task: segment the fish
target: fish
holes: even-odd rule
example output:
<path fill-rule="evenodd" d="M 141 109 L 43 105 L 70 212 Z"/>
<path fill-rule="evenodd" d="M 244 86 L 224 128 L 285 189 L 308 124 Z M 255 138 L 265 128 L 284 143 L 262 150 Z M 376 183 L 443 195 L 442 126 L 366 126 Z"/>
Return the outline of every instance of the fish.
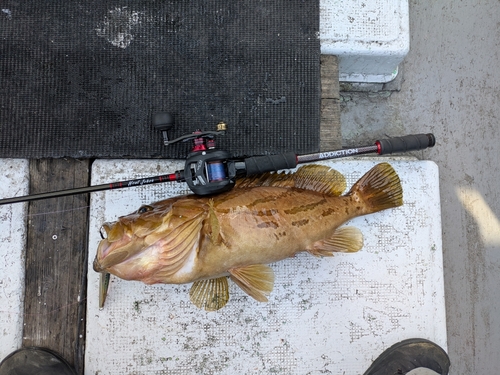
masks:
<path fill-rule="evenodd" d="M 291 257 L 303 251 L 318 257 L 329 257 L 339 252 L 344 253 L 358 252 L 363 246 L 363 235 L 357 227 L 342 225 L 353 218 L 397 207 L 403 205 L 403 193 L 399 176 L 390 164 L 381 162 L 364 174 L 345 195 L 346 179 L 340 172 L 323 165 L 311 164 L 302 166 L 294 172 L 267 173 L 262 175 L 240 179 L 232 190 L 213 196 L 182 195 L 141 206 L 138 210 L 113 222 L 102 224 L 105 234 L 99 244 L 93 266 L 94 270 L 103 274 L 112 274 L 124 280 L 138 280 L 148 284 L 192 284 L 189 294 L 191 302 L 198 307 L 207 311 L 217 311 L 229 302 L 229 278 L 251 297 L 260 302 L 267 302 L 274 285 L 274 273 L 269 264 Z"/>

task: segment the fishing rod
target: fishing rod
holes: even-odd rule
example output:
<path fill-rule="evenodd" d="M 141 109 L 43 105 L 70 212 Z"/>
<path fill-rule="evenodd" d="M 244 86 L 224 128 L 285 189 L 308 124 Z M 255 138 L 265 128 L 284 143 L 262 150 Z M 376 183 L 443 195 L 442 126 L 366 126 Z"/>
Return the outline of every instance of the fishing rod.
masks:
<path fill-rule="evenodd" d="M 216 194 L 231 190 L 234 186 L 237 178 L 294 168 L 299 164 L 373 153 L 381 155 L 427 149 L 435 145 L 435 138 L 433 134 L 418 134 L 379 140 L 372 145 L 359 147 L 299 155 L 292 152 L 273 155 L 257 156 L 240 159 L 231 158 L 227 151 L 215 149 L 215 135 L 225 135 L 226 127 L 225 123 L 218 123 L 216 131 L 209 131 L 203 132 L 199 130 L 171 141 L 167 137 L 166 128 L 172 126 L 168 123 L 169 117 L 157 117 L 155 127 L 163 132 L 164 144 L 168 145 L 176 142 L 192 140 L 194 145 L 186 160 L 184 169 L 169 174 L 137 179 L 114 182 L 103 184 L 9 198 L 0 199 L 0 205 L 31 201 L 50 198 L 146 185 L 167 182 L 186 182 L 189 188 L 196 194 L 201 196 Z"/>

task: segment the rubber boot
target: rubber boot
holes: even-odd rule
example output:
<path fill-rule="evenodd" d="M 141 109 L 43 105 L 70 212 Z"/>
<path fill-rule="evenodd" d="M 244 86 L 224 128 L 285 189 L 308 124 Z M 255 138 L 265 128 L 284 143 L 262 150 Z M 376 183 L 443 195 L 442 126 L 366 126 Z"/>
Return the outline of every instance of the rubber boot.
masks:
<path fill-rule="evenodd" d="M 71 367 L 67 361 L 58 354 L 48 349 L 35 347 L 29 347 L 25 348 L 22 348 L 8 355 L 0 364 L 0 375 L 76 375 L 76 371 Z"/>
<path fill-rule="evenodd" d="M 447 375 L 450 367 L 450 361 L 446 352 L 436 344 L 428 340 L 422 339 L 409 339 L 400 342 L 385 350 L 373 363 L 363 375 L 395 375 L 406 374 L 410 371 L 417 368 L 426 368 L 434 371 L 439 374 Z"/>

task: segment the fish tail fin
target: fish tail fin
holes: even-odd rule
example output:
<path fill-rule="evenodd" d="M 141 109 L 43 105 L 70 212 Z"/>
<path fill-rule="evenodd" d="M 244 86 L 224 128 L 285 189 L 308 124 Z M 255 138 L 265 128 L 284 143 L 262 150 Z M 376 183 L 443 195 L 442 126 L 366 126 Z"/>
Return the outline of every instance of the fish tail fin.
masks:
<path fill-rule="evenodd" d="M 374 213 L 385 209 L 397 207 L 403 205 L 403 193 L 401 183 L 399 177 L 390 164 L 386 163 L 380 163 L 370 170 L 354 184 L 348 194 L 359 198 L 365 205 L 366 213 Z"/>

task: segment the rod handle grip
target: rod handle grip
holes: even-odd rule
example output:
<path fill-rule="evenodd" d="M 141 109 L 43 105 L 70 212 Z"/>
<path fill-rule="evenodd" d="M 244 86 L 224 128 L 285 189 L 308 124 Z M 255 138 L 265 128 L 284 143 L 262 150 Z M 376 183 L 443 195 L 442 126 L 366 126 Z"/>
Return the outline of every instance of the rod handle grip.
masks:
<path fill-rule="evenodd" d="M 276 171 L 283 169 L 289 169 L 297 167 L 297 157 L 294 152 L 287 153 L 272 155 L 261 156 L 251 157 L 244 159 L 246 170 L 246 176 L 253 175 Z"/>
<path fill-rule="evenodd" d="M 380 155 L 411 151 L 418 150 L 422 150 L 435 145 L 435 138 L 433 134 L 430 133 L 426 134 L 422 134 L 406 135 L 406 136 L 380 140 L 375 143 L 379 147 L 378 154 Z"/>

